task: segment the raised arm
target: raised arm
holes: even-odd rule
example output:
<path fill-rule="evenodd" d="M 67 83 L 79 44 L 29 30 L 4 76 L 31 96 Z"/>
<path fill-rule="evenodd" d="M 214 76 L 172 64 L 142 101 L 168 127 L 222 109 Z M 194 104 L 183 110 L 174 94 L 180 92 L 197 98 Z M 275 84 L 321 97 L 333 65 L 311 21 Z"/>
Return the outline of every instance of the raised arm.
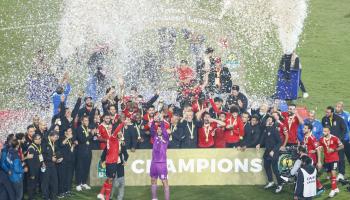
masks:
<path fill-rule="evenodd" d="M 211 118 L 209 120 L 210 122 L 214 122 L 220 125 L 221 126 L 225 126 L 226 124 L 226 123 L 219 120 L 218 120 Z"/>
<path fill-rule="evenodd" d="M 150 130 L 151 136 L 152 138 L 156 136 L 157 134 L 155 128 L 155 123 L 153 119 L 152 122 L 151 120 L 148 124 L 150 125 Z"/>
<path fill-rule="evenodd" d="M 73 110 L 71 114 L 71 116 L 73 119 L 77 116 L 81 105 L 82 97 L 78 97 L 77 101 L 76 102 Z"/>
<path fill-rule="evenodd" d="M 114 131 L 113 133 L 113 137 L 117 137 L 118 134 L 124 126 L 126 124 L 123 122 L 121 122 Z"/>
<path fill-rule="evenodd" d="M 165 126 L 164 119 L 161 123 L 162 134 L 163 138 L 164 139 L 168 141 L 169 137 L 167 130 Z"/>
<path fill-rule="evenodd" d="M 216 114 L 220 114 L 220 111 L 217 107 L 213 99 L 211 98 L 210 97 L 209 101 L 213 109 Z"/>

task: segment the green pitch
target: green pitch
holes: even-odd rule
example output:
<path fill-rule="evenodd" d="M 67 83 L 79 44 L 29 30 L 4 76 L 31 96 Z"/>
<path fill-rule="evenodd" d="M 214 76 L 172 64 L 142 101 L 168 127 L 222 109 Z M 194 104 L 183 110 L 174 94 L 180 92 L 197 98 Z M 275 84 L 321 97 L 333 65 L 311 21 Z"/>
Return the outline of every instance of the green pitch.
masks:
<path fill-rule="evenodd" d="M 298 50 L 303 67 L 303 74 L 302 78 L 310 95 L 308 99 L 300 99 L 297 103 L 307 106 L 311 109 L 317 109 L 318 117 L 322 118 L 324 108 L 328 105 L 332 105 L 341 100 L 345 103 L 346 110 L 350 110 L 350 95 L 348 82 L 350 75 L 350 9 L 350 0 L 331 1 L 327 0 L 310 0 L 310 11 L 300 43 Z M 46 43 L 57 44 L 57 41 L 51 39 L 58 34 L 54 31 L 42 32 L 40 27 L 34 28 L 17 28 L 29 24 L 41 24 L 55 22 L 59 17 L 59 0 L 45 0 L 23 1 L 1 0 L 0 6 L 0 96 L 11 91 L 15 87 L 24 87 L 20 85 L 8 87 L 8 81 L 15 81 L 17 77 L 10 77 L 11 71 L 16 70 L 19 76 L 24 76 L 26 72 L 23 67 L 29 63 L 22 63 L 20 58 L 26 56 L 33 57 L 35 49 Z M 237 199 L 242 200 L 247 199 L 292 199 L 292 186 L 288 186 L 281 194 L 275 195 L 270 191 L 263 190 L 261 186 L 213 186 L 189 187 L 171 187 L 171 198 L 188 200 Z M 137 199 L 142 200 L 151 198 L 149 187 L 126 187 L 126 199 L 131 200 Z M 73 199 L 95 199 L 99 188 L 93 188 L 93 190 L 76 194 Z M 345 187 L 339 186 L 342 192 L 333 199 L 349 199 L 350 193 L 345 191 Z M 7 98 L 0 97 L 0 107 L 5 109 L 11 96 L 7 95 Z M 323 181 L 328 191 L 318 199 L 327 199 L 330 186 L 329 181 Z M 350 176 L 350 167 L 347 163 L 347 176 Z M 160 199 L 162 199 L 162 192 L 159 188 Z M 25 48 L 20 44 L 29 43 Z M 29 22 L 22 19 L 33 19 Z M 40 13 L 37 8 L 41 9 Z"/>

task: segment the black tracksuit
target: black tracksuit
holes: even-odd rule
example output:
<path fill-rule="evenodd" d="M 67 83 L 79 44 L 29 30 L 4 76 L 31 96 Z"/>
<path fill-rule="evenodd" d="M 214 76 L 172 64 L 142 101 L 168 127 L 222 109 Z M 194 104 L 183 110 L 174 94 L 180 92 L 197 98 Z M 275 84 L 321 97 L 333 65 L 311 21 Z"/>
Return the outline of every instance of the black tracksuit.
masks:
<path fill-rule="evenodd" d="M 43 159 L 43 150 L 42 145 L 39 145 L 31 144 L 28 149 L 28 153 L 33 155 L 33 159 L 27 159 L 26 162 L 28 166 L 27 181 L 27 191 L 29 200 L 34 199 L 34 197 L 37 187 L 39 184 L 40 179 L 41 175 L 41 167 L 43 163 L 44 162 L 39 159 Z"/>
<path fill-rule="evenodd" d="M 58 152 L 57 146 L 54 142 L 54 144 L 50 143 L 48 138 L 48 140 L 43 143 L 42 148 L 44 161 L 46 168 L 46 170 L 43 174 L 42 172 L 41 188 L 43 196 L 43 199 L 48 200 L 48 199 L 52 200 L 57 198 L 58 186 L 58 176 L 57 172 L 56 163 L 52 161 L 52 159 L 55 155 L 57 159 L 60 157 L 56 156 Z"/>
<path fill-rule="evenodd" d="M 347 141 L 344 140 L 344 138 L 347 133 L 347 127 L 342 117 L 339 116 L 335 114 L 333 114 L 333 118 L 332 120 L 328 117 L 324 116 L 322 119 L 322 124 L 325 128 L 325 126 L 330 126 L 331 128 L 331 134 L 336 136 L 340 139 L 343 144 Z M 339 157 L 339 173 L 345 175 L 345 156 L 344 149 L 342 149 L 338 151 Z"/>
<path fill-rule="evenodd" d="M 92 150 L 90 144 L 91 144 L 93 135 L 92 134 L 87 127 L 85 127 L 79 126 L 76 131 L 76 140 L 78 144 L 76 148 L 76 152 L 77 160 L 76 158 L 77 163 L 76 176 L 77 185 L 83 184 L 87 184 L 87 180 L 89 175 L 92 156 Z"/>
<path fill-rule="evenodd" d="M 228 68 L 226 67 L 222 67 L 220 73 L 219 77 L 217 77 L 217 73 L 216 69 L 211 70 L 211 71 L 209 74 L 208 80 L 209 82 L 209 88 L 211 92 L 222 93 L 230 93 L 232 88 L 232 85 L 231 74 Z M 220 88 L 216 88 L 218 87 L 215 85 L 215 78 L 220 78 L 221 86 Z"/>
<path fill-rule="evenodd" d="M 71 115 L 72 119 L 71 121 L 67 119 L 65 115 L 66 115 L 65 107 L 64 102 L 61 102 L 60 104 L 60 108 L 59 117 L 61 121 L 60 132 L 60 137 L 65 135 L 64 134 L 64 133 L 68 128 L 73 127 L 74 120 L 75 118 L 78 114 L 79 108 L 80 108 L 82 99 L 80 98 L 78 98 L 73 110 L 72 109 Z"/>
<path fill-rule="evenodd" d="M 257 125 L 253 126 L 249 123 L 247 123 L 244 128 L 245 128 L 245 133 L 244 138 L 242 144 L 242 146 L 246 146 L 248 148 L 255 148 L 258 143 L 259 145 L 261 134 L 261 129 L 260 125 Z"/>
<path fill-rule="evenodd" d="M 185 120 L 178 125 L 181 129 L 183 134 L 181 136 L 180 148 L 197 148 L 198 142 L 198 128 L 202 126 L 202 122 L 194 119 L 192 122 L 189 122 Z M 191 131 L 192 133 L 192 139 L 191 136 Z"/>
<path fill-rule="evenodd" d="M 138 139 L 138 135 L 139 133 L 141 138 L 137 140 L 137 148 L 140 149 L 150 149 L 152 148 L 152 144 L 150 142 L 151 137 L 150 132 L 145 130 L 144 127 L 145 126 L 147 125 L 147 122 L 142 120 L 143 121 L 136 122 L 135 121 L 134 126 L 136 130 L 137 135 L 136 136 Z M 138 128 L 139 132 L 138 134 L 137 130 Z"/>
<path fill-rule="evenodd" d="M 239 107 L 241 113 L 246 111 L 247 109 L 248 104 L 248 100 L 246 96 L 243 94 L 239 92 L 238 95 L 239 96 L 233 96 L 232 94 L 227 97 L 226 102 L 226 108 L 229 109 L 230 107 L 234 105 Z M 240 99 L 243 104 L 242 108 L 241 106 L 240 108 L 238 102 Z"/>
<path fill-rule="evenodd" d="M 269 182 L 273 182 L 273 178 L 271 168 L 272 167 L 273 172 L 275 175 L 279 186 L 282 182 L 278 169 L 279 149 L 282 143 L 280 137 L 278 128 L 275 126 L 266 126 L 266 127 L 263 132 L 260 141 L 260 145 L 265 145 L 265 151 L 263 156 L 264 162 L 264 166 L 268 180 Z M 274 153 L 273 158 L 269 155 L 272 150 Z"/>
<path fill-rule="evenodd" d="M 177 125 L 174 126 L 172 123 L 170 127 L 171 133 L 171 135 L 169 137 L 169 141 L 168 148 L 173 148 L 171 149 L 180 148 L 181 140 L 181 139 L 183 136 L 183 130 L 181 126 Z"/>
<path fill-rule="evenodd" d="M 121 162 L 117 164 L 117 178 L 124 177 L 125 173 L 124 172 L 124 166 L 123 164 L 127 161 L 129 157 L 126 146 L 124 145 L 122 145 L 120 150 L 119 155 Z"/>
<path fill-rule="evenodd" d="M 68 139 L 66 144 L 62 144 L 66 138 L 66 136 L 62 136 L 59 140 L 58 143 L 59 149 L 63 158 L 63 161 L 57 165 L 58 169 L 59 179 L 59 185 L 58 190 L 59 194 L 65 193 L 69 191 L 71 191 L 72 185 L 73 174 L 74 170 L 75 162 L 74 141 L 74 139 Z"/>
<path fill-rule="evenodd" d="M 121 131 L 124 135 L 124 139 L 125 145 L 127 149 L 136 149 L 137 147 L 137 132 L 136 128 L 132 125 L 125 125 L 122 129 Z M 116 125 L 113 127 L 115 128 L 118 126 Z M 114 129 L 113 130 L 114 132 Z"/>

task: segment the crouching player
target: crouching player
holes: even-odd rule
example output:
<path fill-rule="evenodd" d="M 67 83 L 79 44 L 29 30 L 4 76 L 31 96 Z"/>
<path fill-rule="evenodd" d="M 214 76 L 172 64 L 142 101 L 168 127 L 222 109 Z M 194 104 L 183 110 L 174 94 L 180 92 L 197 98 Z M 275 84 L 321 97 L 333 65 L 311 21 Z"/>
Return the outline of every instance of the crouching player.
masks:
<path fill-rule="evenodd" d="M 327 126 L 323 128 L 323 132 L 324 136 L 320 139 L 319 144 L 319 148 L 318 146 L 317 151 L 318 161 L 317 166 L 319 170 L 322 168 L 321 155 L 321 151 L 323 148 L 324 156 L 324 167 L 330 175 L 331 177 L 331 187 L 332 189 L 329 195 L 330 198 L 334 197 L 336 193 L 340 193 L 336 183 L 336 170 L 337 172 L 339 158 L 338 151 L 344 148 L 344 147 L 339 138 L 331 134 L 330 129 L 331 128 Z"/>
<path fill-rule="evenodd" d="M 109 200 L 110 198 L 111 191 L 112 187 L 112 182 L 116 175 L 117 170 L 117 166 L 120 161 L 119 160 L 119 148 L 120 150 L 119 144 L 119 140 L 117 136 L 120 131 L 123 127 L 126 122 L 131 119 L 127 118 L 124 123 L 120 123 L 113 133 L 113 134 L 109 135 L 109 137 L 107 141 L 107 145 L 104 151 L 105 155 L 106 171 L 107 180 L 104 183 L 101 189 L 99 194 L 97 196 L 98 200 L 99 199 L 105 200 L 103 199 Z M 104 156 L 102 156 L 102 160 L 104 160 Z"/>
<path fill-rule="evenodd" d="M 164 190 L 165 200 L 169 200 L 170 198 L 170 191 L 167 178 L 168 171 L 167 170 L 167 156 L 166 154 L 169 141 L 169 137 L 163 119 L 161 119 L 161 124 L 156 125 L 154 121 L 150 121 L 151 125 L 151 135 L 153 139 L 154 143 L 153 142 L 152 159 L 150 168 L 151 184 L 152 200 L 157 200 L 157 180 L 158 178 L 162 181 Z"/>

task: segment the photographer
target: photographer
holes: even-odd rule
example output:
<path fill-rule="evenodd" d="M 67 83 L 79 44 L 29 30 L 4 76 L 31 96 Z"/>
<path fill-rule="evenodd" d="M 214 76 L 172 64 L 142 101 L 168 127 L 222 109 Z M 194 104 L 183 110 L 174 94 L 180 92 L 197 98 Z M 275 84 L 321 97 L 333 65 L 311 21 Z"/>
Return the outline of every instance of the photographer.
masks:
<path fill-rule="evenodd" d="M 316 179 L 317 171 L 313 165 L 312 167 L 312 159 L 305 155 L 301 157 L 301 164 L 297 174 L 297 182 L 296 184 L 294 196 L 294 200 L 310 200 L 313 198 L 312 197 L 316 196 Z"/>

